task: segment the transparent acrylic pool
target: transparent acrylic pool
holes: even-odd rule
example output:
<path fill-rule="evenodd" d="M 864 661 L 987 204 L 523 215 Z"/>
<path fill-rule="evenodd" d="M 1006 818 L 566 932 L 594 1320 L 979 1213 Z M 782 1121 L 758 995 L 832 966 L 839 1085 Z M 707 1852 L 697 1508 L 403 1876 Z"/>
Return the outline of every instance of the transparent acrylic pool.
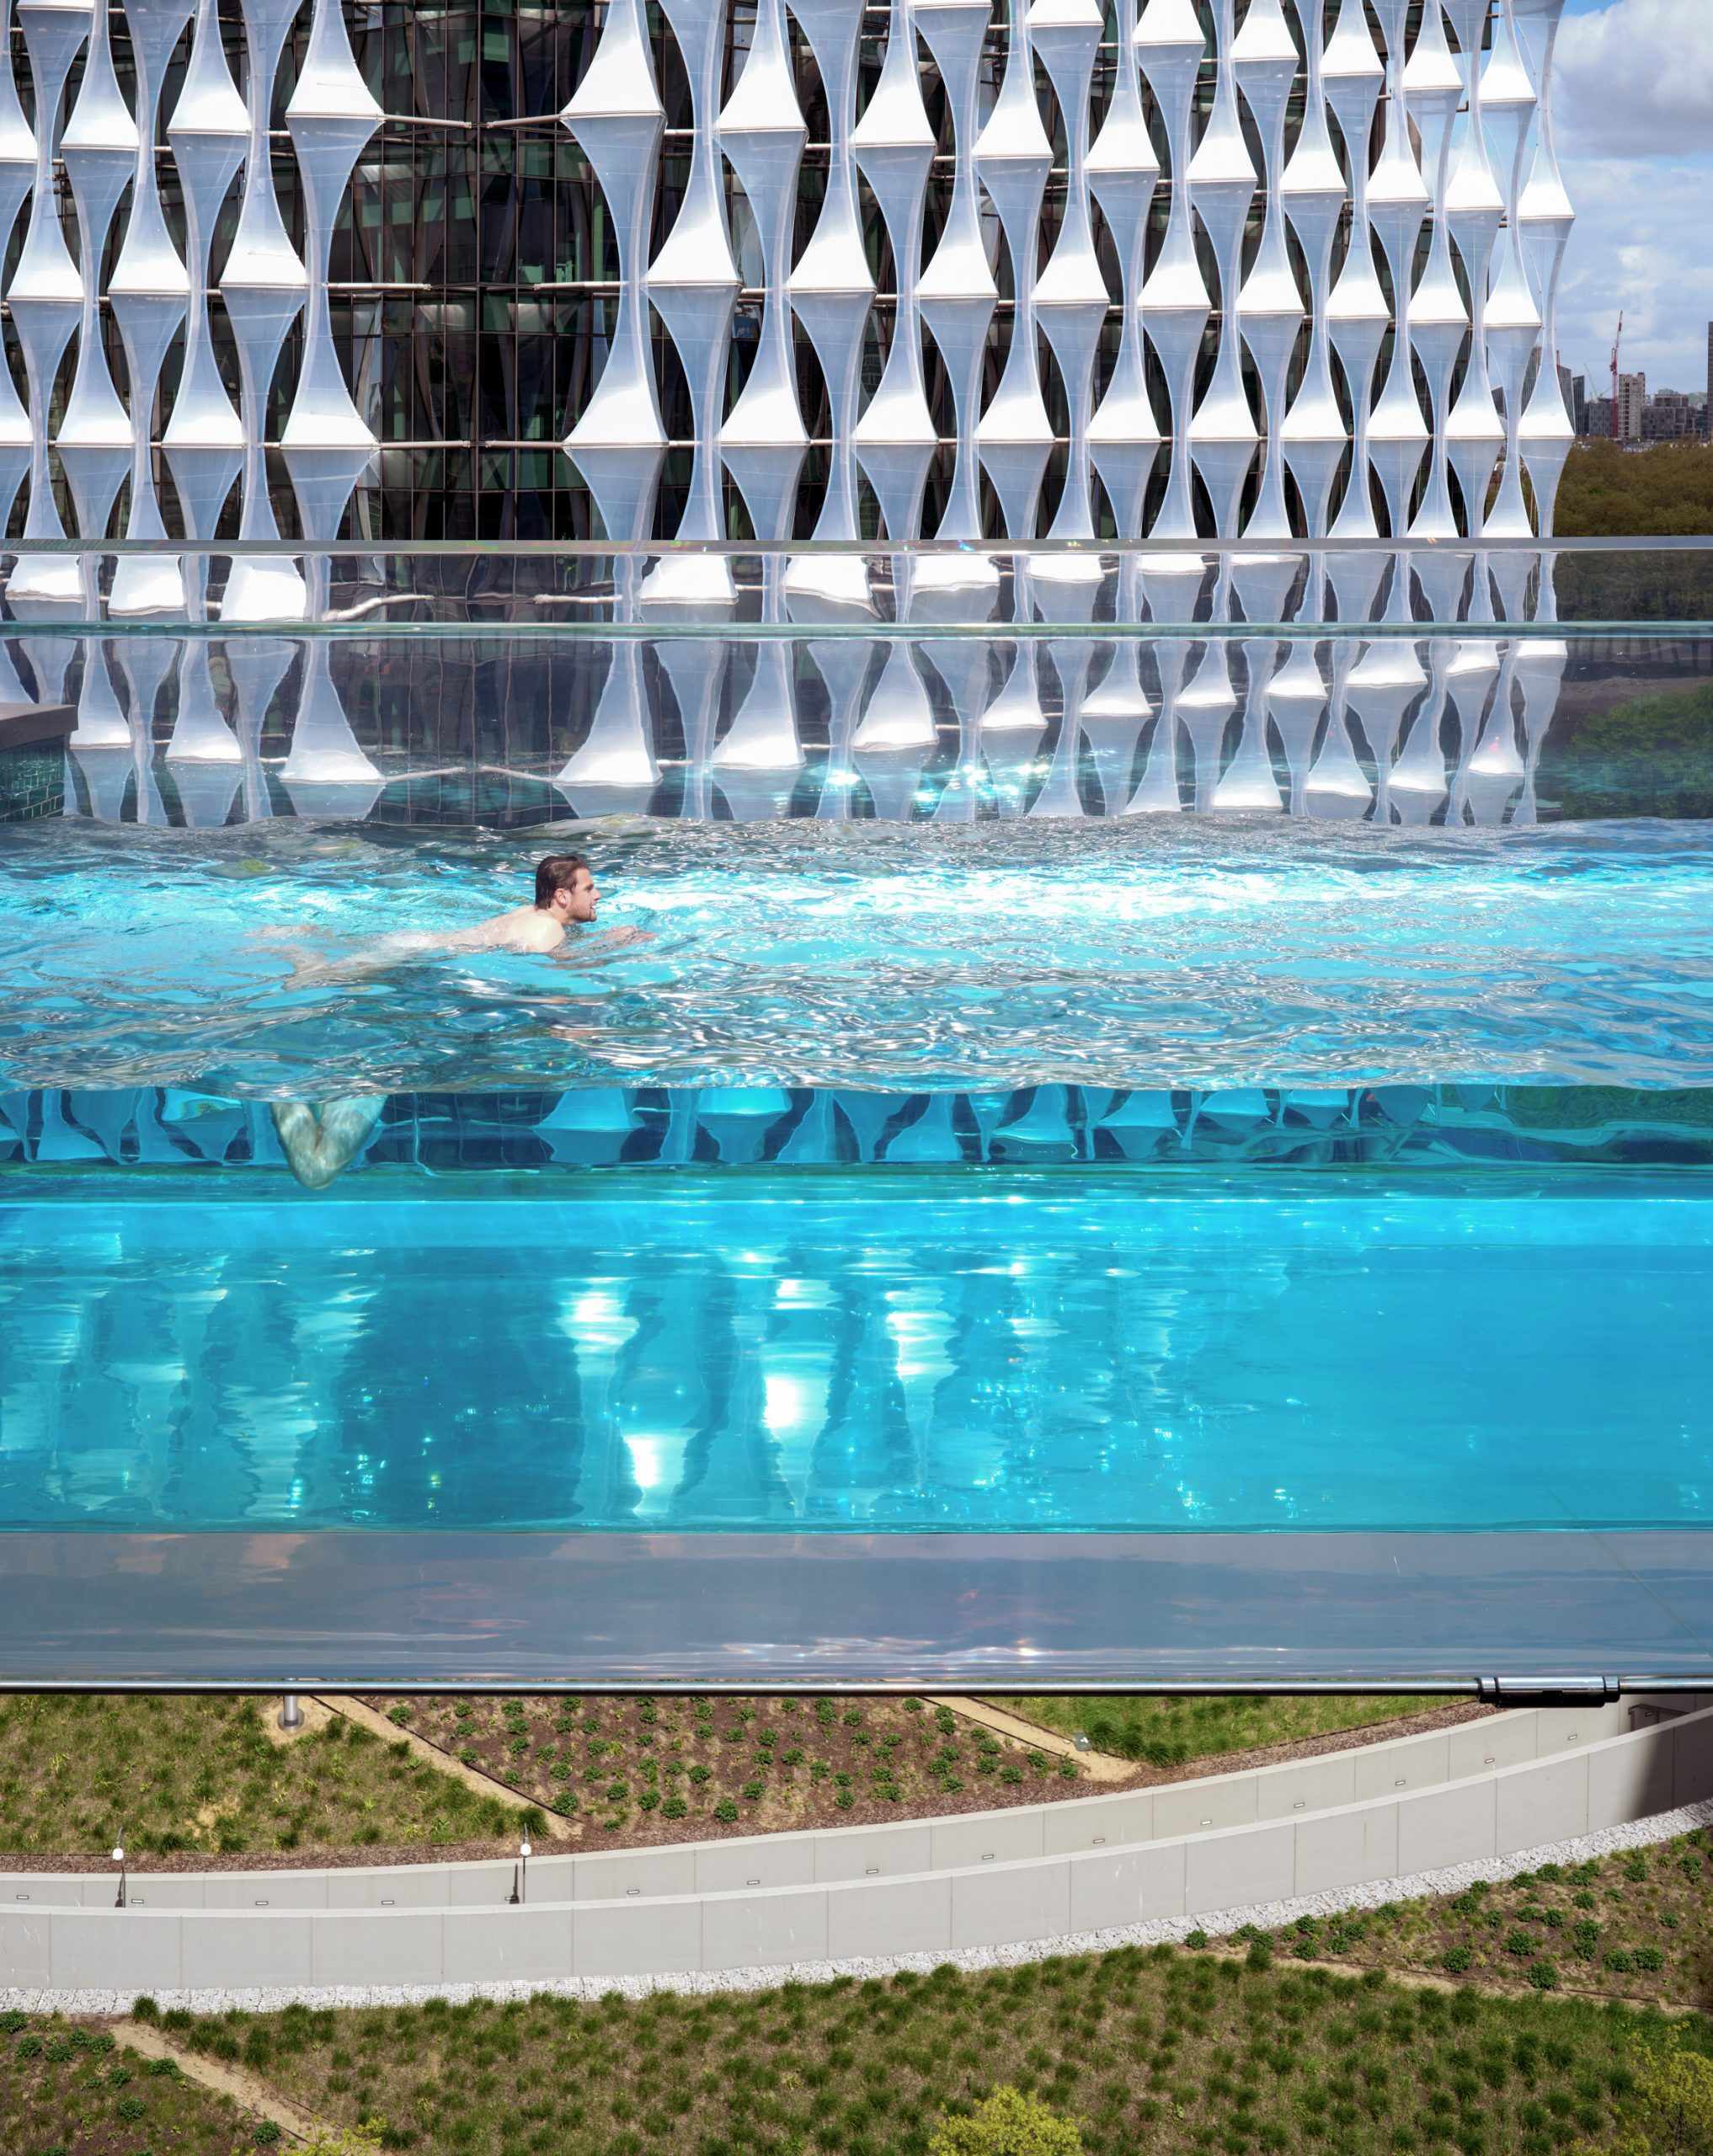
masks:
<path fill-rule="evenodd" d="M 267 624 L 104 619 L 107 564 L 56 617 L 0 625 L 26 712 L 0 725 L 0 1681 L 304 1685 L 709 1683 L 1470 1684 L 1476 1673 L 1694 1684 L 1713 1671 L 1706 1322 L 1713 1273 L 1713 547 L 1101 557 L 1099 577 L 869 558 L 855 611 L 784 606 L 769 563 L 735 553 L 725 598 L 649 611 L 634 565 L 579 547 L 341 556 L 326 619 Z M 435 942 L 523 897 L 536 857 L 573 846 L 594 859 L 603 927 L 564 963 L 444 952 Z M 368 1096 L 354 1150 L 322 1188 L 291 1180 L 278 1105 Z"/>
<path fill-rule="evenodd" d="M 1136 1176 L 951 1171 L 797 1178 L 728 1171 L 643 1186 L 617 1172 L 568 1201 L 488 1178 L 483 1195 L 304 1199 L 280 1178 L 208 1192 L 35 1183 L 0 1205 L 0 1514 L 8 1528 L 168 1531 L 363 1529 L 1038 1531 L 1467 1530 L 1705 1525 L 1713 1509 L 1704 1317 L 1713 1288 L 1713 1198 L 1675 1178 L 1487 1176 L 1408 1183 L 1220 1183 L 1167 1190 Z"/>

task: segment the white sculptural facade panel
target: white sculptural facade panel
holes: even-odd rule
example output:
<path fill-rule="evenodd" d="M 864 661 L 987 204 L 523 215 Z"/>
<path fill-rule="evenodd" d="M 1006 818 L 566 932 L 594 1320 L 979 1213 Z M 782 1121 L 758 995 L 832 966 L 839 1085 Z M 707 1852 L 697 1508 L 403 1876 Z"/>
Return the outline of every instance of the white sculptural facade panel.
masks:
<path fill-rule="evenodd" d="M 1564 0 L 1379 0 L 1378 41 L 1363 0 L 1011 0 L 1002 19 L 985 0 L 894 0 L 878 40 L 857 0 L 728 11 L 731 0 L 671 0 L 664 20 L 691 81 L 689 182 L 648 262 L 642 246 L 662 157 L 660 67 L 633 0 L 612 0 L 590 65 L 563 115 L 607 200 L 618 252 L 611 366 L 564 443 L 611 536 L 672 536 L 648 521 L 663 439 L 640 321 L 651 306 L 677 349 L 691 390 L 693 476 L 676 536 L 750 532 L 771 543 L 799 534 L 947 540 L 1545 537 L 1572 433 L 1551 348 L 1560 274 L 1570 222 L 1550 124 L 1552 51 Z M 761 240 L 761 327 L 750 375 L 726 408 L 742 314 L 733 233 L 740 199 Z M 827 109 L 825 198 L 796 263 L 787 259 L 807 129 L 818 82 Z M 820 371 L 830 433 L 809 480 L 795 348 Z M 748 513 L 723 522 L 714 501 L 723 463 Z M 803 561 L 787 578 L 808 595 L 838 579 Z M 865 404 L 852 382 L 866 344 L 873 381 Z M 856 55 L 867 94 L 853 115 Z"/>
<path fill-rule="evenodd" d="M 560 428 L 597 534 L 627 540 L 937 540 L 1545 537 L 1572 430 L 1551 349 L 1570 212 L 1556 165 L 1549 104 L 1561 0 L 895 0 L 885 16 L 852 0 L 666 0 L 652 30 L 642 0 L 604 0 L 582 37 L 585 61 L 560 118 L 587 163 L 558 183 L 606 223 L 586 270 L 588 362 Z M 383 114 L 355 62 L 344 0 L 3 0 L 12 71 L 0 79 L 0 226 L 25 225 L 5 294 L 27 395 L 0 373 L 0 490 L 32 539 L 127 537 L 211 539 L 230 504 L 248 542 L 279 535 L 266 462 L 269 394 L 289 337 L 303 345 L 280 442 L 303 537 L 331 538 L 379 447 L 329 312 L 329 245 Z M 228 619 L 296 618 L 317 597 L 285 557 L 240 561 L 222 602 Z M 172 564 L 130 561 L 112 580 L 120 615 L 200 603 Z M 707 558 L 656 565 L 646 595 L 661 604 L 729 600 L 730 571 Z M 867 586 L 834 561 L 798 557 L 780 575 L 805 603 L 866 607 Z M 26 552 L 9 589 L 27 606 L 88 600 L 72 564 Z M 297 244 L 281 216 L 270 133 L 290 135 Z M 662 85 L 686 84 L 670 128 Z"/>
<path fill-rule="evenodd" d="M 1526 776 L 1510 705 L 1524 659 L 1481 628 L 1551 611 L 1551 504 L 1572 439 L 1551 343 L 1570 212 L 1555 158 L 1549 100 L 1561 0 L 601 0 L 566 12 L 568 93 L 516 119 L 563 145 L 552 188 L 577 205 L 585 240 L 552 254 L 582 356 L 575 398 L 534 434 L 575 510 L 556 525 L 646 547 L 579 572 L 623 628 L 662 624 L 651 673 L 635 636 L 617 637 L 587 732 L 553 763 L 568 797 L 648 796 L 679 734 L 687 814 L 775 800 L 807 763 L 798 650 L 825 686 L 831 770 L 857 775 L 882 812 L 907 814 L 938 732 L 956 723 L 958 762 L 933 814 L 969 817 L 982 773 L 1047 752 L 1029 814 L 1079 814 L 1091 755 L 1107 813 L 1332 803 L 1423 818 L 1469 777 Z M 384 782 L 353 726 L 325 639 L 243 633 L 331 611 L 328 556 L 382 448 L 336 285 L 348 227 L 381 221 L 381 137 L 406 125 L 344 0 L 0 0 L 14 67 L 0 72 L 0 227 L 11 235 L 11 370 L 0 370 L 0 493 L 18 536 L 5 596 L 19 638 L 0 647 L 0 702 L 17 699 L 75 696 L 75 752 L 147 803 L 157 736 L 191 821 L 267 800 L 257 748 L 276 699 L 293 714 L 280 781 L 302 808 L 364 814 Z M 1049 638 L 889 643 L 883 661 L 816 628 L 893 614 L 919 625 L 1043 622 Z M 1241 624 L 1408 622 L 1419 612 L 1476 629 L 1460 644 L 1235 634 Z M 51 632 L 102 616 L 231 624 L 222 644 Z M 747 670 L 696 629 L 744 609 L 804 638 L 762 639 Z M 1091 638 L 1099 623 L 1184 627 L 1201 618 L 1234 632 L 1202 640 Z M 44 552 L 123 537 L 160 547 L 149 556 Z M 760 569 L 713 547 L 754 534 Z M 1363 552 L 1305 552 L 1317 539 L 1382 542 Z"/>

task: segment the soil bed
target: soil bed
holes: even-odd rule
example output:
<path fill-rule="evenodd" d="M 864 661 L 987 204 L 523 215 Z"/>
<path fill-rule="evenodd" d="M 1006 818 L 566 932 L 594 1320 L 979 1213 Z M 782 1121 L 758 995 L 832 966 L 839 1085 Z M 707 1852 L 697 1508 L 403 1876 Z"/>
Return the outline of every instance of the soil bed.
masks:
<path fill-rule="evenodd" d="M 1000 1808 L 1087 1792 L 1086 1779 L 1076 1763 L 985 1729 L 921 1700 L 891 1696 L 803 1698 L 606 1694 L 584 1699 L 430 1697 L 376 1701 L 398 1724 L 581 1828 L 584 1846 L 620 1847 Z"/>

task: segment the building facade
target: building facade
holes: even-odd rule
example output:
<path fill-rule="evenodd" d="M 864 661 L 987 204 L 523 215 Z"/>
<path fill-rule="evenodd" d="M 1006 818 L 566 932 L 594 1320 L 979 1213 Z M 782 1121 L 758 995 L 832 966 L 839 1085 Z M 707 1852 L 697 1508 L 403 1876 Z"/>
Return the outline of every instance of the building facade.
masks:
<path fill-rule="evenodd" d="M 23 0 L 8 13 L 11 79 L 0 83 L 0 173 L 13 398 L 0 414 L 0 480 L 15 535 L 509 536 L 1011 537 L 1526 532 L 1531 499 L 1550 504 L 1572 430 L 1551 350 L 1558 270 L 1571 221 L 1553 157 L 1549 104 L 1556 0 L 1150 0 L 1102 14 L 1099 0 L 1016 0 L 1004 21 L 982 0 L 692 0 L 403 4 L 401 0 Z M 290 579 L 250 578 L 239 606 L 293 609 Z"/>

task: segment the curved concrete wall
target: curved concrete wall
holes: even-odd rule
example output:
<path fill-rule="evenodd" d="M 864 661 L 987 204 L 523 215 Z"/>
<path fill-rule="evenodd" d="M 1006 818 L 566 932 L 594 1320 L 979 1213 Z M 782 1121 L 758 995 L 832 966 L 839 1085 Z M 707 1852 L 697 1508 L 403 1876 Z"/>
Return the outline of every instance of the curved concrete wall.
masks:
<path fill-rule="evenodd" d="M 676 1974 L 1006 1945 L 1289 1898 L 1503 1854 L 1647 1817 L 1713 1795 L 1713 1708 L 1630 1732 L 1626 1707 L 1519 1712 L 1331 1756 L 1161 1788 L 936 1821 L 531 1860 L 527 1906 L 509 1907 L 510 1863 L 141 1876 L 125 1911 L 113 1908 L 110 1876 L 13 1875 L 0 1881 L 0 1984 L 8 1988 L 166 1992 L 531 1982 Z"/>

